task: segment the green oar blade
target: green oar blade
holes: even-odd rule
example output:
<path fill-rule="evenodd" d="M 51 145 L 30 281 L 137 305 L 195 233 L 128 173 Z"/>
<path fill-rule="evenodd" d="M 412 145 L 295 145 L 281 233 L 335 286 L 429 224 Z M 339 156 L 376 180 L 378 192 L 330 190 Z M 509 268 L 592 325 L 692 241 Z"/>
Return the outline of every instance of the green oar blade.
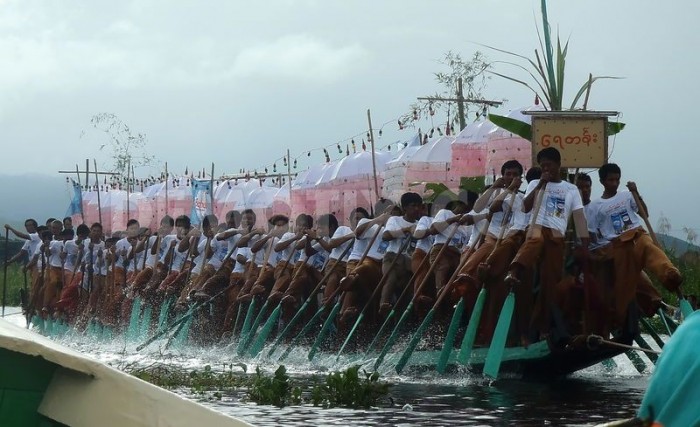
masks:
<path fill-rule="evenodd" d="M 512 290 L 508 295 L 502 309 L 495 329 L 493 338 L 487 354 L 483 370 L 483 374 L 495 379 L 497 378 L 502 360 L 506 342 L 514 308 L 515 299 Z"/>
<path fill-rule="evenodd" d="M 395 315 L 395 310 L 393 307 L 392 309 L 383 323 L 380 328 L 376 335 L 374 337 L 365 353 L 365 356 L 368 356 L 371 351 L 374 347 L 375 344 L 386 328 L 391 320 Z"/>
<path fill-rule="evenodd" d="M 679 303 L 680 309 L 684 319 L 687 319 L 694 311 L 688 300 L 684 298 L 680 298 Z"/>
<path fill-rule="evenodd" d="M 349 342 L 351 338 L 354 334 L 364 317 L 364 311 L 362 311 L 359 315 L 357 319 L 350 332 L 346 338 L 343 344 L 339 350 L 336 356 L 336 361 L 337 361 L 342 353 L 346 346 Z"/>
<path fill-rule="evenodd" d="M 442 350 L 440 354 L 436 369 L 440 374 L 444 373 L 451 354 L 453 350 L 455 336 L 459 327 L 460 320 L 463 314 L 465 305 L 464 298 L 461 298 L 456 307 L 444 342 Z"/>
<path fill-rule="evenodd" d="M 240 355 L 246 351 L 251 343 L 263 316 L 267 309 L 268 301 L 265 301 L 263 306 L 258 313 L 253 322 L 248 333 L 244 336 L 243 341 L 241 353 Z M 251 303 L 252 306 L 252 300 Z"/>
<path fill-rule="evenodd" d="M 634 340 L 640 347 L 645 349 L 648 350 L 652 350 L 650 346 L 644 338 L 639 334 L 637 334 L 634 338 Z M 653 364 L 656 364 L 658 357 L 656 354 L 648 352 L 644 352 L 644 353 L 649 359 Z"/>
<path fill-rule="evenodd" d="M 142 301 L 140 297 L 135 297 L 132 303 L 132 308 L 130 316 L 129 325 L 127 331 L 127 339 L 130 341 L 134 341 L 138 338 L 139 322 L 139 316 L 141 311 Z"/>
<path fill-rule="evenodd" d="M 285 351 L 278 360 L 278 362 L 282 362 L 291 352 L 294 348 L 297 343 L 308 331 L 316 322 L 320 317 L 325 310 L 325 307 L 320 307 L 317 311 L 312 318 L 292 340 Z"/>
<path fill-rule="evenodd" d="M 639 373 L 643 373 L 646 369 L 646 365 L 642 358 L 633 350 L 629 350 L 625 352 L 625 354 L 632 363 L 635 368 Z"/>
<path fill-rule="evenodd" d="M 640 321 L 644 328 L 654 340 L 659 347 L 659 348 L 663 349 L 665 344 L 661 338 L 651 325 L 646 319 L 642 317 Z"/>
<path fill-rule="evenodd" d="M 275 341 L 271 349 L 268 351 L 267 355 L 268 359 L 275 351 L 284 338 L 291 331 L 293 326 L 297 323 L 305 311 L 309 304 L 309 299 L 307 299 L 284 328 Z M 324 311 L 324 306 L 319 309 Z"/>
<path fill-rule="evenodd" d="M 393 345 L 398 335 L 400 328 L 404 323 L 408 317 L 413 307 L 413 301 L 411 301 L 407 307 L 397 323 L 393 329 L 390 335 L 382 349 L 375 363 L 374 368 L 375 372 L 380 367 L 386 355 Z"/>
<path fill-rule="evenodd" d="M 414 334 L 406 349 L 402 355 L 395 368 L 396 373 L 400 374 L 407 363 L 425 331 L 431 323 L 433 318 L 435 314 L 435 310 L 433 307 L 427 314 L 425 318 L 419 327 Z"/>
<path fill-rule="evenodd" d="M 469 320 L 465 334 L 462 341 L 457 359 L 458 363 L 465 365 L 469 363 L 479 324 L 486 296 L 486 290 L 482 287 L 479 293 Z"/>
<path fill-rule="evenodd" d="M 141 318 L 140 327 L 140 339 L 146 339 L 148 335 L 150 328 L 152 308 L 150 304 L 147 304 L 144 310 Z"/>
<path fill-rule="evenodd" d="M 158 320 L 157 330 L 161 330 L 165 328 L 169 314 L 170 308 L 174 302 L 175 298 L 174 296 L 169 296 L 171 297 L 166 298 L 161 307 Z"/>
<path fill-rule="evenodd" d="M 320 345 L 329 331 L 338 312 L 340 311 L 341 305 L 339 300 L 333 307 L 329 315 L 325 321 L 320 332 L 314 342 L 308 354 L 308 360 L 312 361 Z"/>
<path fill-rule="evenodd" d="M 238 345 L 237 350 L 237 355 L 242 357 L 246 343 L 247 345 L 245 338 L 249 332 L 252 321 L 252 316 L 254 311 L 256 299 L 254 297 L 249 304 L 248 307 L 240 335 L 241 339 Z"/>
<path fill-rule="evenodd" d="M 251 357 L 255 357 L 262 349 L 268 337 L 278 320 L 281 312 L 281 305 L 278 304 L 276 308 L 272 312 L 263 326 L 260 333 L 256 338 L 251 347 L 249 354 Z"/>

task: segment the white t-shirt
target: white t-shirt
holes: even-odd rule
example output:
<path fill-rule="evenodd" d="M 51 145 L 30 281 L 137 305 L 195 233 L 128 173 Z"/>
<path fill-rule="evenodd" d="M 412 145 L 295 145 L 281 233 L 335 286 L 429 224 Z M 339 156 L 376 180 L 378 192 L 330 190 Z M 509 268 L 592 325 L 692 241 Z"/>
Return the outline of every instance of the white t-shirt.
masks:
<path fill-rule="evenodd" d="M 379 249 L 380 253 L 384 253 L 391 252 L 396 254 L 400 251 L 407 239 L 410 239 L 411 235 L 409 234 L 405 234 L 400 238 L 395 238 L 389 241 L 381 239 L 382 235 L 377 238 L 382 240 Z M 393 216 L 388 219 L 382 234 L 387 231 L 398 231 L 406 227 L 411 227 L 414 223 L 407 221 L 401 216 Z"/>
<path fill-rule="evenodd" d="M 508 232 L 510 227 L 513 223 L 513 214 L 512 205 L 513 195 L 508 193 L 503 201 L 501 211 L 493 213 L 489 225 L 488 232 L 492 237 L 497 238 L 500 236 L 502 226 L 505 226 L 504 237 Z M 522 197 L 520 194 L 516 194 L 516 199 L 518 196 Z M 490 201 L 489 206 L 494 202 Z"/>
<path fill-rule="evenodd" d="M 67 255 L 64 262 L 64 269 L 71 272 L 74 270 L 77 260 L 79 249 L 79 247 L 76 243 L 76 239 L 72 240 L 65 241 L 63 248 L 63 252 Z"/>
<path fill-rule="evenodd" d="M 542 201 L 535 224 L 537 224 L 555 231 L 555 235 L 565 236 L 568 220 L 574 210 L 583 209 L 582 200 L 578 189 L 575 185 L 565 181 L 561 181 L 556 183 L 552 182 L 547 183 Z M 537 186 L 540 180 L 536 179 L 529 182 L 526 192 L 526 196 L 530 194 Z M 533 210 L 536 208 L 536 199 L 533 205 Z"/>
<path fill-rule="evenodd" d="M 344 243 L 332 249 L 330 254 L 330 258 L 335 260 L 339 260 L 339 258 L 350 244 L 352 244 L 352 238 Z M 332 239 L 340 238 L 344 237 L 353 233 L 352 229 L 347 226 L 339 226 L 333 234 Z M 348 259 L 349 253 L 345 255 L 344 259 Z"/>
<path fill-rule="evenodd" d="M 280 262 L 285 262 L 289 259 L 291 263 L 290 255 L 294 250 L 296 242 L 294 242 L 289 244 L 286 248 L 279 252 L 275 251 L 271 256 L 271 258 L 274 258 L 275 265 Z M 276 245 L 280 243 L 286 242 L 295 238 L 296 234 L 291 232 L 287 232 L 280 237 L 275 237 L 273 240 L 273 244 Z"/>
<path fill-rule="evenodd" d="M 180 240 L 176 235 L 168 235 L 163 238 L 160 246 L 159 257 L 159 262 L 165 264 L 165 260 L 171 247 L 171 243 L 175 241 L 173 253 L 177 252 L 177 248 L 179 244 Z"/>
<path fill-rule="evenodd" d="M 197 243 L 197 255 L 193 261 L 195 265 L 192 270 L 190 274 L 197 274 L 201 273 L 203 267 L 206 247 L 207 247 L 207 242 L 211 239 L 200 236 Z"/>
<path fill-rule="evenodd" d="M 210 242 L 210 248 L 212 252 L 212 255 L 208 261 L 208 264 L 212 265 L 216 269 L 220 268 L 222 264 L 224 259 L 228 253 L 228 246 L 226 242 L 220 241 L 213 237 Z M 235 256 L 235 252 L 234 254 L 231 256 Z"/>
<path fill-rule="evenodd" d="M 117 257 L 116 264 L 114 264 L 118 267 L 124 267 L 130 251 L 131 249 L 131 245 L 127 238 L 123 238 L 117 241 L 115 245 L 115 249 Z M 122 252 L 124 249 L 126 252 L 126 256 L 122 256 Z"/>
<path fill-rule="evenodd" d="M 306 259 L 306 264 L 309 265 L 318 270 L 321 270 L 329 256 L 329 252 L 326 251 L 320 243 L 317 242 L 312 245 L 312 248 L 317 252 L 312 255 Z M 331 239 L 328 237 L 321 238 L 326 242 L 327 242 Z"/>
<path fill-rule="evenodd" d="M 519 193 L 516 197 L 515 204 L 511 210 L 512 214 L 512 218 L 508 233 L 519 231 L 525 231 L 529 225 L 531 217 L 531 213 L 527 213 L 523 212 L 523 204 L 524 196 Z M 510 203 L 510 202 L 507 198 L 507 202 Z"/>
<path fill-rule="evenodd" d="M 29 233 L 29 238 L 28 242 L 29 242 L 28 252 L 31 258 L 31 256 L 36 253 L 37 248 L 42 245 L 42 241 L 38 233 Z"/>
<path fill-rule="evenodd" d="M 90 241 L 88 238 L 85 242 L 86 251 L 85 249 L 87 263 L 92 263 L 94 274 L 98 274 L 103 276 L 107 276 L 107 265 L 105 255 L 105 242 L 101 241 L 97 244 L 93 244 L 93 249 L 91 252 L 89 249 Z M 102 256 L 97 255 L 101 250 Z"/>
<path fill-rule="evenodd" d="M 34 257 L 35 256 L 37 257 L 36 266 L 37 269 L 41 270 L 44 264 L 45 257 L 44 252 L 43 250 L 42 252 L 42 245 L 37 245 L 39 246 L 36 246 L 34 251 L 31 255 L 30 259 Z"/>
<path fill-rule="evenodd" d="M 173 253 L 173 258 L 171 268 L 171 272 L 179 272 L 182 268 L 187 258 L 188 250 L 182 251 L 182 253 L 179 249 L 179 240 L 178 243 L 175 247 Z"/>
<path fill-rule="evenodd" d="M 348 260 L 359 260 L 364 253 L 370 241 L 380 228 L 376 223 L 370 227 L 361 235 L 356 237 L 354 245 Z M 380 260 L 383 258 L 383 254 L 379 253 L 378 249 L 381 242 L 381 229 L 380 233 L 375 240 L 367 255 L 368 256 L 376 260 Z M 358 223 L 358 227 L 363 224 L 372 220 L 363 217 Z"/>
<path fill-rule="evenodd" d="M 247 261 L 250 257 L 250 249 L 247 247 L 242 247 L 237 249 L 236 253 L 231 256 L 236 260 L 234 268 L 231 272 L 239 273 L 243 273 L 245 270 L 245 263 L 238 262 L 238 256 L 240 255 L 244 256 Z"/>
<path fill-rule="evenodd" d="M 415 249 L 420 249 L 426 253 L 430 253 L 429 252 L 431 248 L 434 243 L 434 236 L 431 234 L 421 239 L 417 240 Z M 433 220 L 433 217 L 428 216 L 424 216 L 419 219 L 415 231 L 429 230 Z"/>
<path fill-rule="evenodd" d="M 445 244 L 455 227 L 459 227 L 448 244 L 460 250 L 468 240 L 468 238 L 471 234 L 470 228 L 464 225 L 460 225 L 453 223 L 446 227 L 439 233 L 435 235 L 434 242 L 435 245 L 440 244 Z M 456 216 L 452 211 L 445 209 L 441 209 L 433 219 L 432 224 L 443 222 L 451 218 Z"/>
<path fill-rule="evenodd" d="M 641 221 L 637 214 L 638 208 L 630 191 L 623 191 L 608 199 L 600 199 L 596 201 L 597 214 L 596 219 L 597 227 L 605 239 L 612 240 L 626 231 L 636 228 L 641 227 Z"/>
<path fill-rule="evenodd" d="M 49 265 L 53 267 L 62 267 L 63 263 L 61 259 L 61 253 L 63 250 L 64 242 L 60 240 L 54 240 L 49 243 L 49 249 L 50 253 L 49 258 Z"/>

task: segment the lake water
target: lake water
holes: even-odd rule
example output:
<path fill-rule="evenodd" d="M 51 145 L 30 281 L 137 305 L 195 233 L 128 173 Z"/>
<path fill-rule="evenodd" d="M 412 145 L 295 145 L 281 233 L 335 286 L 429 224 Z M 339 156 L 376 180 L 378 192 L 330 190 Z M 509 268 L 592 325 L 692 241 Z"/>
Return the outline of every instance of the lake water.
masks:
<path fill-rule="evenodd" d="M 444 377 L 432 371 L 418 376 L 397 376 L 389 365 L 382 372 L 382 379 L 392 384 L 388 398 L 378 407 L 369 410 L 327 409 L 307 405 L 279 408 L 247 402 L 244 390 L 224 395 L 221 400 L 212 400 L 191 394 L 189 390 L 176 390 L 181 394 L 220 411 L 260 426 L 288 425 L 293 426 L 327 426 L 352 425 L 365 426 L 388 425 L 406 426 L 507 425 L 527 426 L 532 425 L 594 425 L 608 421 L 633 416 L 641 400 L 654 365 L 646 358 L 647 371 L 640 375 L 623 354 L 614 359 L 617 366 L 611 367 L 595 366 L 577 373 L 567 378 L 548 383 L 532 382 L 507 378 L 491 383 L 479 375 L 461 371 Z M 116 339 L 110 342 L 98 342 L 90 337 L 70 335 L 58 341 L 116 367 L 127 364 L 146 365 L 159 361 L 176 364 L 186 368 L 201 368 L 208 364 L 214 369 L 223 369 L 223 365 L 242 362 L 248 365 L 248 373 L 259 366 L 266 371 L 274 371 L 278 365 L 260 360 L 246 360 L 235 357 L 235 348 L 163 350 L 164 342 L 157 342 L 141 352 L 135 352 L 135 344 Z M 352 362 L 346 360 L 336 365 L 321 357 L 312 364 L 306 360 L 304 350 L 294 351 L 284 363 L 295 382 L 311 382 L 314 375 L 320 378 L 328 372 L 323 366 L 331 366 L 335 369 L 346 367 Z M 5 319 L 24 327 L 23 317 L 14 315 Z"/>

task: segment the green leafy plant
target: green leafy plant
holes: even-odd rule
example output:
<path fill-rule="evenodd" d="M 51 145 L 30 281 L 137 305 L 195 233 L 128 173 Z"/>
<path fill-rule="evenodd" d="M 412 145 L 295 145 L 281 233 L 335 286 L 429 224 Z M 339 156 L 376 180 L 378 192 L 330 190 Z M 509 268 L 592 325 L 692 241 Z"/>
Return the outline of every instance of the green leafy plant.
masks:
<path fill-rule="evenodd" d="M 353 366 L 343 371 L 337 371 L 332 373 L 327 376 L 325 385 L 316 386 L 313 390 L 311 396 L 312 403 L 316 406 L 333 407 L 339 406 L 353 408 L 368 408 L 376 405 L 379 400 L 388 394 L 390 385 L 386 383 L 379 381 L 380 376 L 378 372 L 369 373 L 363 369 L 361 377 L 359 366 Z"/>
<path fill-rule="evenodd" d="M 547 13 L 546 0 L 541 0 L 542 32 L 537 31 L 541 50 L 535 49 L 535 59 L 523 55 L 490 46 L 485 46 L 491 49 L 525 61 L 527 66 L 516 62 L 504 61 L 493 62 L 511 65 L 526 72 L 531 78 L 531 83 L 524 80 L 494 71 L 488 71 L 496 75 L 524 86 L 541 99 L 549 110 L 556 111 L 564 111 L 564 90 L 566 61 L 569 44 L 568 40 L 563 44 L 557 34 L 555 51 Z M 532 139 L 531 125 L 510 118 L 489 113 L 489 119 L 496 125 L 528 140 Z M 573 110 L 579 109 L 586 110 L 589 95 L 594 82 L 601 79 L 619 79 L 619 77 L 609 76 L 594 76 L 589 74 L 588 80 L 579 88 L 568 109 Z M 610 123 L 607 130 L 608 135 L 613 135 L 624 129 L 625 123 Z M 578 106 L 583 96 L 583 105 Z"/>
<path fill-rule="evenodd" d="M 299 404 L 302 402 L 301 395 L 301 389 L 291 384 L 289 376 L 286 371 L 286 368 L 282 365 L 277 369 L 272 377 L 264 375 L 258 367 L 250 387 L 249 396 L 251 400 L 259 404 L 266 404 L 281 407 L 293 404 Z"/>

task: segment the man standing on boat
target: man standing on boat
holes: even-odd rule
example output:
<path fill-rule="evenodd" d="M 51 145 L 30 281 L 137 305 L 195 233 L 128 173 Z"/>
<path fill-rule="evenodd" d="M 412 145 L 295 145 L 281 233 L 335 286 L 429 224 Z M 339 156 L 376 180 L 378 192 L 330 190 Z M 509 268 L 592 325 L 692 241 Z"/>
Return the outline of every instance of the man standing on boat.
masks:
<path fill-rule="evenodd" d="M 642 269 L 646 269 L 656 276 L 665 288 L 672 292 L 678 292 L 683 281 L 681 274 L 668 258 L 662 249 L 655 244 L 649 235 L 642 227 L 638 213 L 640 208 L 647 212 L 643 199 L 639 198 L 641 206 L 637 205 L 634 195 L 637 191 L 636 183 L 630 181 L 626 184 L 629 191 L 618 192 L 621 176 L 621 169 L 615 163 L 607 163 L 598 170 L 600 181 L 604 188 L 603 197 L 595 202 L 594 215 L 596 227 L 604 238 L 611 242 L 608 257 L 613 260 L 614 276 L 614 303 L 615 313 L 614 326 L 622 326 L 627 316 L 628 306 L 635 298 Z"/>
<path fill-rule="evenodd" d="M 527 238 L 516 254 L 505 280 L 508 285 L 518 287 L 526 269 L 538 265 L 540 273 L 540 286 L 531 323 L 532 328 L 542 335 L 549 335 L 550 318 L 553 308 L 553 299 L 556 284 L 560 282 L 562 277 L 565 249 L 565 235 L 569 219 L 572 215 L 578 236 L 582 242 L 581 252 L 587 259 L 589 239 L 586 220 L 580 193 L 575 185 L 561 179 L 561 155 L 554 147 L 548 147 L 537 153 L 537 161 L 542 171 L 541 179 L 530 182 L 527 188 L 522 210 L 527 213 L 532 211 L 533 219 Z"/>
<path fill-rule="evenodd" d="M 403 211 L 403 216 L 393 216 L 388 219 L 380 239 L 387 243 L 382 265 L 382 273 L 386 278 L 382 289 L 379 310 L 380 316 L 384 316 L 390 312 L 393 305 L 394 293 L 405 286 L 410 277 L 411 269 L 411 263 L 409 255 L 405 251 L 400 253 L 407 239 L 411 239 L 423 207 L 423 200 L 417 193 L 407 192 L 401 196 L 401 207 Z M 394 267 L 390 268 L 394 261 Z"/>

